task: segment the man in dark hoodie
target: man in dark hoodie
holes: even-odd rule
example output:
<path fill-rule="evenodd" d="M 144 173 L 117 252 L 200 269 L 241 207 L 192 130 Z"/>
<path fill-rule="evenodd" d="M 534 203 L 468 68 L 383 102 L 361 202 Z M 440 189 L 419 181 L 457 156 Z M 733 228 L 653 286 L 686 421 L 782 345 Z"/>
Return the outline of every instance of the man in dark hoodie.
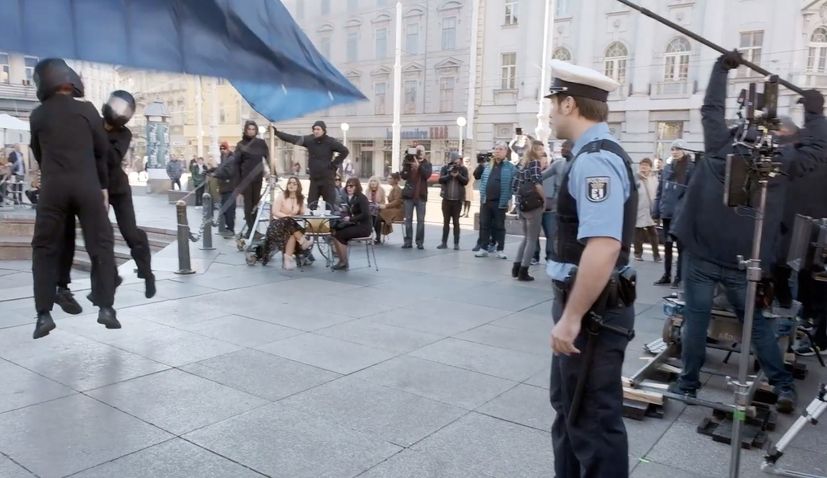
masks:
<path fill-rule="evenodd" d="M 289 134 L 276 130 L 275 135 L 283 141 L 305 147 L 308 152 L 308 166 L 310 182 L 307 198 L 307 203 L 311 208 L 321 195 L 325 203 L 338 206 L 334 182 L 337 170 L 349 153 L 348 149 L 339 141 L 327 135 L 327 128 L 324 121 L 318 120 L 312 125 L 312 135 L 298 136 Z M 338 156 L 333 157 L 336 152 Z"/>
<path fill-rule="evenodd" d="M 739 52 L 731 52 L 719 58 L 713 67 L 702 110 L 705 150 L 704 159 L 696 166 L 684 197 L 679 206 L 672 232 L 682 243 L 685 251 L 683 276 L 686 304 L 682 334 L 682 353 L 683 369 L 678 381 L 670 385 L 670 392 L 694 396 L 700 386 L 699 373 L 705 358 L 706 339 L 715 286 L 721 284 L 739 319 L 744 317 L 747 283 L 746 273 L 739 269 L 738 254 L 749 258 L 753 240 L 754 216 L 726 206 L 723 201 L 727 154 L 742 156 L 752 153 L 733 143 L 737 132 L 727 128 L 725 117 L 728 72 L 741 64 Z M 752 349 L 778 397 L 777 407 L 780 412 L 789 413 L 795 408 L 796 398 L 792 375 L 785 368 L 771 323 L 763 317 L 763 310 L 756 308 L 752 332 Z M 780 159 L 786 172 L 811 170 L 822 158 L 827 141 L 827 122 L 822 114 L 824 99 L 817 91 L 807 91 L 803 99 L 807 117 L 806 130 L 798 147 L 781 149 Z M 767 268 L 774 263 L 775 243 L 778 238 L 786 177 L 777 177 L 769 181 L 762 245 L 762 267 Z"/>
<path fill-rule="evenodd" d="M 244 213 L 247 229 L 249 231 L 255 228 L 255 209 L 260 197 L 265 168 L 269 169 L 270 152 L 266 142 L 262 139 L 257 137 L 259 131 L 257 123 L 251 120 L 246 120 L 244 127 L 242 140 L 238 142 L 234 154 L 235 162 L 238 169 L 238 176 L 241 189 L 240 193 L 243 197 Z"/>

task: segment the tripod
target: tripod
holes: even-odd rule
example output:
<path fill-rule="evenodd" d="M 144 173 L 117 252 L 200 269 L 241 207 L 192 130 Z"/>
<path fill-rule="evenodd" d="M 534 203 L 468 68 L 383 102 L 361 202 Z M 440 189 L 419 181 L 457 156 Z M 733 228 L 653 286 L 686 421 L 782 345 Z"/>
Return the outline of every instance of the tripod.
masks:
<path fill-rule="evenodd" d="M 785 450 L 799 432 L 808 424 L 816 425 L 820 416 L 827 408 L 827 384 L 821 384 L 821 388 L 817 395 L 801 415 L 778 442 L 775 446 L 771 447 L 767 454 L 761 467 L 764 472 L 775 475 L 802 478 L 826 478 L 822 476 L 804 473 L 780 468 L 776 468 L 777 461 L 783 456 Z"/>

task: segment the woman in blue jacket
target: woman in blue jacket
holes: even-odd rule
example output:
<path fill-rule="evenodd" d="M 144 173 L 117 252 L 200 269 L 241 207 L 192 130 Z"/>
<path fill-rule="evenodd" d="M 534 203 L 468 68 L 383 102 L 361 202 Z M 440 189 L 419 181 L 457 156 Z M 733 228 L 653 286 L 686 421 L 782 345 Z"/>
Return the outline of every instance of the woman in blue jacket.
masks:
<path fill-rule="evenodd" d="M 685 143 L 680 139 L 674 141 L 671 146 L 672 161 L 663 168 L 656 195 L 653 219 L 661 219 L 664 235 L 664 275 L 654 285 L 666 285 L 671 283 L 674 290 L 680 286 L 682 269 L 681 264 L 682 245 L 677 241 L 677 250 L 679 258 L 676 267 L 676 273 L 673 282 L 671 273 L 673 258 L 673 238 L 671 234 L 672 221 L 679 204 L 685 193 L 694 165 L 692 158 L 685 150 Z"/>

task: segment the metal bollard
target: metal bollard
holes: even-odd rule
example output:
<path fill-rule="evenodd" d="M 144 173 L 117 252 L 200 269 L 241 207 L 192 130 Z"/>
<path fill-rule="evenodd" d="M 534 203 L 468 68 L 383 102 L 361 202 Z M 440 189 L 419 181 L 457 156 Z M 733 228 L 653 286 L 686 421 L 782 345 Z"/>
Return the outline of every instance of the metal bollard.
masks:
<path fill-rule="evenodd" d="M 189 246 L 190 236 L 187 215 L 187 206 L 185 201 L 180 200 L 176 202 L 177 228 L 178 256 L 179 269 L 175 272 L 182 275 L 195 273 L 191 266 Z"/>
<path fill-rule="evenodd" d="M 212 242 L 213 209 L 213 203 L 212 196 L 208 193 L 204 193 L 202 198 L 203 210 L 203 217 L 204 229 L 202 232 L 202 245 L 201 250 L 214 250 Z"/>

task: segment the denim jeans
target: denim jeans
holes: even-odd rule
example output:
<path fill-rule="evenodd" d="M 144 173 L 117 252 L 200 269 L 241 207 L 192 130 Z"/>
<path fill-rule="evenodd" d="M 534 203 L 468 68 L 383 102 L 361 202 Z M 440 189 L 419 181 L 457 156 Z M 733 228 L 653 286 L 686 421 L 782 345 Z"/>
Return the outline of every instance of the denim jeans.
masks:
<path fill-rule="evenodd" d="M 424 221 L 426 205 L 426 201 L 421 199 L 404 199 L 405 221 L 405 227 L 406 231 L 405 238 L 405 243 L 410 244 L 413 236 L 412 225 L 414 208 L 416 211 L 416 219 L 417 223 L 416 230 L 416 236 L 415 241 L 417 245 L 423 244 L 424 240 Z"/>
<path fill-rule="evenodd" d="M 505 221 L 506 209 L 500 207 L 498 202 L 489 201 L 480 205 L 480 229 L 478 243 L 483 248 L 491 242 L 497 242 L 496 251 L 504 251 L 505 229 Z"/>
<path fill-rule="evenodd" d="M 552 211 L 544 211 L 541 224 L 545 239 L 545 261 L 550 260 L 553 242 L 553 238 L 556 233 L 556 213 Z M 540 257 L 539 258 L 540 252 L 539 237 L 536 242 L 536 248 L 534 254 L 534 259 L 539 263 Z"/>
<path fill-rule="evenodd" d="M 723 267 L 693 255 L 686 250 L 684 256 L 683 279 L 686 305 L 682 330 L 682 352 L 683 370 L 679 379 L 679 385 L 684 390 L 694 390 L 700 387 L 699 373 L 704 363 L 707 332 L 709 324 L 715 286 L 718 282 L 724 287 L 728 300 L 733 306 L 739 319 L 743 320 L 747 285 L 746 275 L 744 271 Z M 774 323 L 763 317 L 763 311 L 756 309 L 752 328 L 752 349 L 771 385 L 775 387 L 776 391 L 793 387 L 793 377 L 784 367 L 782 355 L 774 334 Z"/>

